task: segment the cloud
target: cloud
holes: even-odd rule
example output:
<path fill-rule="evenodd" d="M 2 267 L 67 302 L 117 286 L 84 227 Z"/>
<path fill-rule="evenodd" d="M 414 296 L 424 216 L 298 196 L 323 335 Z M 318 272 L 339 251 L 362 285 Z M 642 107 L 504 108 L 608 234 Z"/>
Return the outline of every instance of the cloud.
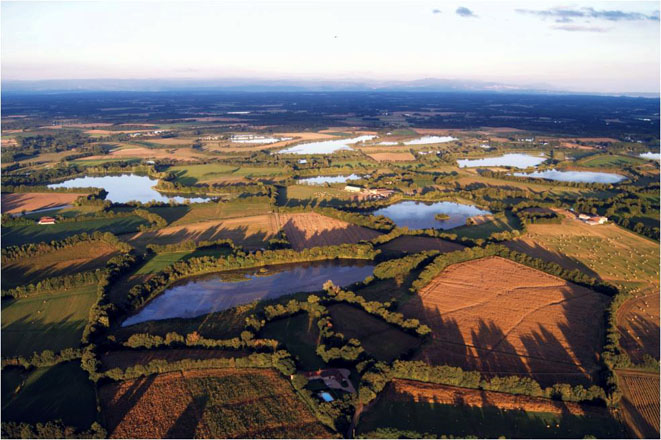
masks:
<path fill-rule="evenodd" d="M 432 13 L 434 14 L 438 14 L 442 13 L 442 11 L 438 9 L 433 9 Z"/>
<path fill-rule="evenodd" d="M 591 7 L 578 8 L 574 9 L 557 7 L 543 10 L 517 9 L 515 11 L 519 13 L 533 15 L 544 18 L 555 18 L 557 22 L 568 22 L 574 19 L 598 19 L 612 21 L 659 21 L 659 10 L 655 11 L 651 14 L 647 14 L 638 12 L 631 12 L 619 10 L 597 10 Z"/>
<path fill-rule="evenodd" d="M 607 32 L 609 29 L 601 27 L 594 26 L 574 25 L 568 24 L 570 25 L 556 25 L 551 28 L 558 30 L 562 30 L 572 32 L 595 32 L 599 33 L 603 32 Z"/>
<path fill-rule="evenodd" d="M 471 10 L 465 7 L 458 7 L 455 13 L 463 17 L 478 17 Z"/>

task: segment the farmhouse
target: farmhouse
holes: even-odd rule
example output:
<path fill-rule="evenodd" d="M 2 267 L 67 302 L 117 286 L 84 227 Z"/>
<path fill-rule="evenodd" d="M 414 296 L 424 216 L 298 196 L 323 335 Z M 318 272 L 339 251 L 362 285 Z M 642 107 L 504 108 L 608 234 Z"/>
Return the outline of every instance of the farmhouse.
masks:
<path fill-rule="evenodd" d="M 339 369 L 328 369 L 306 372 L 302 374 L 309 380 L 322 380 L 327 387 L 333 389 L 337 389 L 351 393 L 355 393 L 356 391 L 349 379 L 350 373 L 348 369 L 341 368 Z"/>
<path fill-rule="evenodd" d="M 350 185 L 346 185 L 344 189 L 345 191 L 354 192 L 361 192 L 362 190 L 362 188 L 358 186 Z"/>
<path fill-rule="evenodd" d="M 608 218 L 604 216 L 593 216 L 582 213 L 581 213 L 576 217 L 580 220 L 589 225 L 598 225 L 606 223 L 608 220 Z"/>
<path fill-rule="evenodd" d="M 41 217 L 39 221 L 38 220 L 38 224 L 43 225 L 55 224 L 56 223 L 56 219 L 52 217 Z"/>

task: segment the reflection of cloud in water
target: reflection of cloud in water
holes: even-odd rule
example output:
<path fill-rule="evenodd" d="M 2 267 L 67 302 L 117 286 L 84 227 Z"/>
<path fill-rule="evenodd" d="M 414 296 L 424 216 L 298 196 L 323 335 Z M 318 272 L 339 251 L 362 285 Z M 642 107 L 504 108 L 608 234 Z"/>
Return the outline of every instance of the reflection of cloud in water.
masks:
<path fill-rule="evenodd" d="M 373 215 L 382 215 L 391 219 L 400 227 L 406 227 L 413 229 L 439 228 L 445 230 L 464 225 L 469 217 L 480 215 L 492 214 L 488 211 L 482 210 L 472 205 L 467 205 L 451 202 L 440 202 L 427 204 L 423 202 L 409 201 L 403 201 L 372 212 Z M 436 219 L 435 214 L 447 214 L 451 218 L 441 221 Z"/>
<path fill-rule="evenodd" d="M 290 265 L 270 266 L 266 272 L 255 269 L 212 274 L 185 280 L 172 286 L 145 306 L 141 311 L 127 319 L 122 325 L 126 326 L 146 321 L 173 318 L 190 318 L 227 309 L 260 300 L 277 298 L 281 296 L 298 292 L 312 292 L 321 290 L 324 283 L 329 279 L 338 285 L 344 286 L 363 279 L 372 274 L 373 265 L 362 262 L 336 260 L 295 266 Z"/>
<path fill-rule="evenodd" d="M 314 142 L 299 144 L 279 151 L 278 153 L 285 154 L 327 154 L 342 150 L 352 150 L 350 146 L 356 143 L 370 140 L 376 137 L 372 135 L 364 135 L 353 138 Z"/>

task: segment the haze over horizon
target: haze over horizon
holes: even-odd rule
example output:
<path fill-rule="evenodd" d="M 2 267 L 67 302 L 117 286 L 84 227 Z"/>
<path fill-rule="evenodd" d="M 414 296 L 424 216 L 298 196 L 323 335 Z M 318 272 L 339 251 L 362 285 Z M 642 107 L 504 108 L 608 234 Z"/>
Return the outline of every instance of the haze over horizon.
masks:
<path fill-rule="evenodd" d="M 659 11 L 657 2 L 582 2 L 567 4 L 550 1 L 520 2 L 448 2 L 434 1 L 398 3 L 354 2 L 265 2 L 261 3 L 217 2 L 99 2 L 2 2 L 2 82 L 56 80 L 161 80 L 214 81 L 237 80 L 307 82 L 358 82 L 378 84 L 429 79 L 491 84 L 504 91 L 508 86 L 572 92 L 617 94 L 636 93 L 659 94 Z"/>

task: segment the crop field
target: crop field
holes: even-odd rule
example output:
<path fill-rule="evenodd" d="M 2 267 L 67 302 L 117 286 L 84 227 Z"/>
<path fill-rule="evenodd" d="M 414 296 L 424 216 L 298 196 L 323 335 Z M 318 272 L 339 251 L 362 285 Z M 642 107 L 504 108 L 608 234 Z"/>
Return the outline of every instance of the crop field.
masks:
<path fill-rule="evenodd" d="M 29 243 L 48 242 L 54 240 L 61 240 L 67 237 L 85 232 L 90 234 L 94 232 L 110 232 L 116 235 L 127 233 L 136 232 L 139 226 L 147 224 L 146 220 L 137 216 L 131 216 L 127 217 L 107 218 L 92 219 L 82 221 L 66 222 L 62 222 L 51 225 L 25 225 L 6 227 L 2 227 L 2 246 L 19 245 Z"/>
<path fill-rule="evenodd" d="M 2 394 L 2 415 L 3 421 L 12 421 L 32 423 L 45 422 L 60 419 L 66 425 L 87 429 L 96 418 L 96 401 L 94 388 L 88 377 L 88 373 L 82 370 L 78 362 L 66 362 L 50 367 L 39 368 L 26 372 L 22 369 L 12 368 L 5 368 L 2 372 L 3 389 Z M 9 383 L 5 384 L 6 378 Z"/>
<path fill-rule="evenodd" d="M 623 438 L 626 434 L 622 425 L 612 418 L 605 408 L 587 406 L 536 398 L 403 380 L 394 380 L 381 394 L 376 403 L 361 418 L 358 427 L 359 434 L 366 434 L 370 437 L 376 437 L 368 434 L 380 428 L 387 428 L 413 431 L 438 437 L 445 435 L 459 437 L 497 438 L 502 436 L 508 438 L 581 438 L 590 435 L 600 438 Z"/>
<path fill-rule="evenodd" d="M 222 239 L 231 239 L 236 244 L 252 249 L 265 247 L 267 241 L 277 233 L 279 229 L 274 215 L 258 215 L 232 219 L 206 221 L 177 226 L 171 226 L 155 231 L 140 232 L 128 238 L 129 243 L 140 249 L 145 248 L 147 244 L 153 243 L 158 244 L 172 244 L 187 240 L 202 241 L 212 241 Z"/>
<path fill-rule="evenodd" d="M 617 313 L 618 328 L 621 334 L 620 343 L 621 347 L 625 349 L 628 354 L 635 363 L 640 363 L 643 359 L 643 354 L 648 354 L 658 360 L 660 355 L 659 350 L 659 340 L 660 336 L 659 325 L 659 312 L 660 304 L 658 292 L 647 296 L 633 298 L 621 305 Z"/>
<path fill-rule="evenodd" d="M 449 230 L 448 232 L 456 234 L 460 237 L 466 237 L 474 239 L 485 239 L 494 233 L 516 230 L 520 228 L 520 222 L 514 215 L 510 214 L 499 213 L 493 216 L 479 216 L 484 218 L 475 220 L 479 222 L 479 224 L 462 226 Z"/>
<path fill-rule="evenodd" d="M 16 214 L 25 211 L 29 211 L 52 208 L 60 206 L 72 204 L 77 198 L 86 194 L 80 193 L 64 193 L 49 192 L 45 193 L 3 193 L 1 197 L 2 213 Z"/>
<path fill-rule="evenodd" d="M 382 245 L 378 246 L 378 248 L 384 251 L 397 252 L 416 253 L 428 250 L 438 250 L 444 253 L 464 249 L 462 245 L 436 238 L 421 236 L 401 236 Z"/>
<path fill-rule="evenodd" d="M 293 214 L 275 214 L 278 222 L 281 227 L 285 232 L 294 250 L 299 250 L 312 247 L 335 245 L 346 243 L 357 243 L 362 240 L 369 240 L 379 235 L 379 232 L 340 220 L 328 217 L 315 213 L 297 213 Z"/>
<path fill-rule="evenodd" d="M 635 294 L 659 291 L 659 247 L 658 243 L 630 232 L 615 225 L 605 225 L 591 226 L 569 217 L 571 214 L 565 213 L 566 217 L 562 220 L 562 224 L 532 224 L 527 227 L 528 232 L 520 238 L 507 243 L 508 247 L 541 259 L 555 262 L 568 269 L 578 269 L 590 276 L 601 278 Z"/>
<path fill-rule="evenodd" d="M 183 184 L 190 185 L 197 183 L 214 183 L 225 182 L 229 180 L 240 180 L 245 177 L 268 177 L 283 174 L 283 169 L 272 167 L 240 167 L 231 165 L 215 164 L 202 164 L 198 165 L 176 166 L 169 169 L 177 174 L 176 181 Z"/>
<path fill-rule="evenodd" d="M 633 431 L 638 438 L 659 438 L 660 405 L 659 398 L 659 389 L 660 385 L 658 373 L 641 373 L 628 370 L 618 372 L 619 381 L 623 394 L 622 405 L 625 422 Z"/>
<path fill-rule="evenodd" d="M 244 356 L 245 352 L 232 350 L 204 349 L 189 348 L 175 349 L 169 348 L 167 349 L 131 350 L 112 351 L 101 354 L 99 358 L 104 370 L 116 368 L 126 369 L 127 367 L 140 364 L 145 365 L 154 360 L 165 360 L 169 362 L 174 362 L 186 359 L 207 359 L 230 358 L 238 358 Z"/>
<path fill-rule="evenodd" d="M 292 438 L 325 437 L 329 434 L 293 392 L 290 384 L 272 370 L 244 369 L 214 369 L 161 374 L 102 386 L 99 390 L 99 395 L 111 438 L 260 438 L 287 437 Z"/>
<path fill-rule="evenodd" d="M 192 252 L 188 251 L 166 253 L 156 254 L 145 263 L 136 273 L 136 275 L 150 275 L 159 272 L 169 265 L 181 260 L 186 260 L 193 257 L 212 256 L 217 257 L 227 255 L 230 253 L 230 249 L 225 247 L 220 248 L 214 247 L 210 247 L 208 248 L 198 249 Z"/>
<path fill-rule="evenodd" d="M 96 300 L 96 284 L 91 284 L 67 291 L 52 293 L 13 300 L 2 299 L 2 356 L 27 356 L 36 351 L 40 352 L 46 350 L 58 351 L 64 348 L 79 346 L 83 330 L 87 322 L 89 310 Z"/>
<path fill-rule="evenodd" d="M 193 162 L 205 158 L 204 154 L 190 148 L 174 148 L 170 149 L 160 148 L 151 148 L 136 146 L 132 144 L 126 144 L 127 148 L 122 148 L 114 150 L 106 155 L 91 156 L 85 159 L 92 160 L 117 159 L 127 159 L 138 158 L 142 160 L 153 159 L 151 160 L 164 159 L 170 159 L 185 162 Z"/>
<path fill-rule="evenodd" d="M 384 153 L 372 153 L 367 155 L 378 162 L 389 162 L 410 161 L 414 161 L 415 157 L 409 152 L 388 152 Z"/>
<path fill-rule="evenodd" d="M 92 270 L 103 267 L 108 260 L 117 254 L 117 249 L 112 245 L 99 241 L 84 242 L 68 247 L 40 255 L 32 256 L 28 259 L 22 258 L 7 262 L 2 265 L 2 288 L 7 289 L 30 283 L 34 283 L 47 278 Z"/>
<path fill-rule="evenodd" d="M 358 308 L 344 304 L 335 304 L 328 307 L 335 330 L 344 334 L 347 339 L 355 338 L 359 340 L 366 352 L 378 360 L 389 362 L 406 353 L 414 351 L 420 344 L 419 339 Z"/>
<path fill-rule="evenodd" d="M 603 154 L 599 154 L 586 157 L 575 162 L 575 166 L 601 168 L 620 168 L 625 166 L 640 165 L 645 163 L 645 160 L 640 158 L 628 156 Z"/>
<path fill-rule="evenodd" d="M 355 199 L 357 195 L 345 191 L 341 188 L 309 185 L 291 185 L 286 188 L 286 195 L 287 199 L 300 200 L 314 199 L 317 200 L 330 200 L 335 199 L 343 201 Z"/>
<path fill-rule="evenodd" d="M 253 197 L 252 198 L 236 199 L 214 203 L 196 204 L 191 206 L 188 211 L 182 216 L 173 221 L 171 225 L 181 225 L 203 221 L 252 216 L 270 213 L 272 209 L 267 198 Z"/>
<path fill-rule="evenodd" d="M 322 360 L 316 353 L 316 349 L 319 337 L 319 333 L 315 319 L 310 318 L 309 314 L 305 313 L 300 313 L 291 317 L 275 320 L 266 324 L 259 336 L 265 339 L 275 339 L 282 343 L 288 351 L 298 359 L 300 365 L 303 370 L 316 370 L 325 366 Z"/>
<path fill-rule="evenodd" d="M 402 306 L 402 313 L 419 317 L 432 328 L 433 336 L 416 355 L 417 359 L 436 364 L 447 364 L 480 371 L 487 375 L 522 375 L 529 376 L 545 385 L 561 382 L 572 383 L 591 383 L 593 374 L 598 370 L 597 355 L 600 351 L 603 331 L 600 321 L 595 322 L 594 316 L 601 316 L 608 302 L 606 296 L 555 277 L 499 257 L 489 257 L 450 266 L 420 291 L 418 295 Z"/>

